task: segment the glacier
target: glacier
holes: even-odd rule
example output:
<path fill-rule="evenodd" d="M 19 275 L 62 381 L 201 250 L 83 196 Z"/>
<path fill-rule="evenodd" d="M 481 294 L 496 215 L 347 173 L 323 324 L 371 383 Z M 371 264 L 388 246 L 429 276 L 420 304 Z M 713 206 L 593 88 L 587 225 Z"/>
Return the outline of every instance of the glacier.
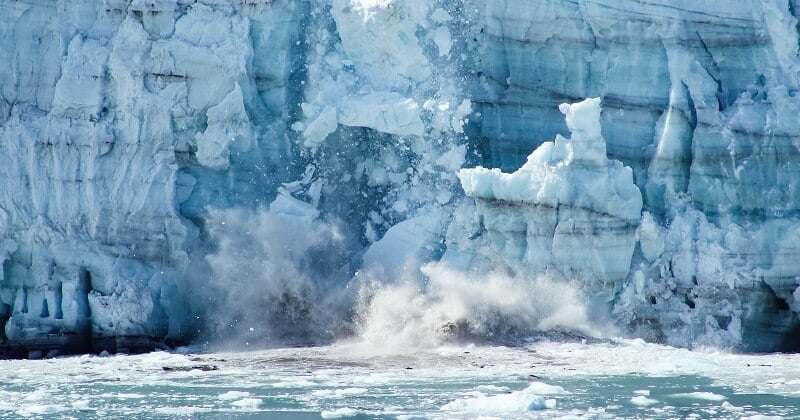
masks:
<path fill-rule="evenodd" d="M 584 278 L 591 297 L 612 301 L 615 289 L 627 278 L 636 242 L 636 229 L 641 216 L 642 196 L 633 181 L 633 171 L 618 161 L 608 161 L 605 141 L 602 136 L 600 122 L 601 109 L 599 97 L 571 105 L 564 104 L 560 107 L 572 136 L 568 140 L 558 134 L 554 142 L 545 142 L 536 149 L 518 171 L 507 175 L 496 169 L 463 169 L 458 172 L 465 195 L 475 199 L 491 248 L 500 250 L 503 261 L 514 266 L 515 271 L 533 275 L 549 270 L 558 270 L 564 276 Z"/>
<path fill-rule="evenodd" d="M 683 347 L 712 345 L 750 351 L 800 350 L 800 158 L 800 41 L 797 1 L 749 0 L 722 7 L 718 1 L 404 0 L 160 0 L 0 1 L 0 226 L 0 353 L 28 358 L 74 352 L 141 351 L 187 343 L 226 340 L 255 345 L 279 341 L 314 343 L 355 335 L 426 342 L 459 337 L 493 337 L 511 330 L 558 328 L 629 335 Z M 548 301 L 561 296 L 574 318 Z"/>

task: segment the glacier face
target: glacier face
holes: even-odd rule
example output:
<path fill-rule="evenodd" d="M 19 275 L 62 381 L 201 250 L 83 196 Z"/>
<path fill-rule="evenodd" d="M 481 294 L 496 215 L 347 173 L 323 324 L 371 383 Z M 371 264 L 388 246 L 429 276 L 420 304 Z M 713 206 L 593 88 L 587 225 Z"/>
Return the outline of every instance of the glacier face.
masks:
<path fill-rule="evenodd" d="M 645 198 L 644 216 L 639 229 L 639 246 L 630 270 L 628 282 L 615 301 L 615 312 L 632 326 L 674 344 L 721 343 L 757 350 L 795 347 L 797 324 L 797 272 L 789 260 L 796 254 L 793 243 L 797 197 L 797 134 L 798 38 L 795 2 L 751 1 L 723 9 L 713 1 L 687 2 L 646 1 L 634 6 L 612 1 L 588 2 L 517 2 L 493 2 L 487 5 L 487 64 L 483 76 L 489 85 L 482 109 L 482 134 L 487 140 L 491 165 L 512 169 L 540 138 L 548 138 L 563 130 L 552 115 L 559 103 L 574 98 L 602 96 L 604 106 L 602 127 L 610 155 L 631 166 Z"/>
<path fill-rule="evenodd" d="M 193 258 L 188 251 L 199 244 L 202 221 L 208 204 L 220 206 L 266 201 L 289 166 L 281 157 L 292 148 L 283 137 L 293 50 L 302 18 L 299 7 L 291 3 L 193 4 L 189 2 L 36 2 L 2 2 L 3 69 L 0 73 L 3 110 L 0 122 L 4 182 L 2 210 L 3 253 L 2 310 L 4 344 L 10 349 L 59 347 L 133 349 L 188 336 L 191 326 L 185 288 L 195 287 L 183 281 Z"/>
<path fill-rule="evenodd" d="M 756 350 L 798 349 L 800 265 L 797 261 L 800 124 L 798 36 L 795 1 L 749 0 L 721 10 L 717 1 L 515 1 L 333 0 L 319 2 L 280 0 L 190 0 L 0 1 L 0 172 L 6 186 L 0 193 L 2 351 L 6 353 L 142 349 L 214 336 L 264 340 L 292 337 L 305 342 L 368 330 L 390 297 L 451 307 L 441 290 L 455 290 L 451 280 L 461 272 L 470 289 L 483 272 L 498 285 L 548 274 L 578 285 L 593 308 L 631 334 L 682 346 L 709 344 Z M 485 325 L 530 323 L 531 311 L 502 307 L 502 294 L 491 311 L 447 311 L 424 325 L 486 333 Z M 579 112 L 559 105 L 585 99 L 600 98 L 602 106 Z M 410 285 L 402 295 L 379 290 L 384 283 Z M 425 298 L 411 296 L 426 287 L 434 291 Z M 495 281 L 501 271 L 515 280 Z"/>
<path fill-rule="evenodd" d="M 501 250 L 502 260 L 514 266 L 516 272 L 534 274 L 556 269 L 564 276 L 584 278 L 587 296 L 613 301 L 615 289 L 627 279 L 636 242 L 636 230 L 641 216 L 642 195 L 634 183 L 632 169 L 608 158 L 600 124 L 600 98 L 592 98 L 576 104 L 562 104 L 561 108 L 572 136 L 568 140 L 558 134 L 554 142 L 545 142 L 536 149 L 519 170 L 507 175 L 496 169 L 463 169 L 458 172 L 465 195 L 474 198 L 492 248 Z"/>

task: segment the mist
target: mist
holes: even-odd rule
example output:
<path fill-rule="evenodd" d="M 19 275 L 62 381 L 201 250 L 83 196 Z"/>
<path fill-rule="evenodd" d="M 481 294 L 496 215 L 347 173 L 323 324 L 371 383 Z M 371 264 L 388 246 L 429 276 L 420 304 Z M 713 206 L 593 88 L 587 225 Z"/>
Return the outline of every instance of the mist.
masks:
<path fill-rule="evenodd" d="M 468 273 L 451 268 L 441 263 L 427 263 L 421 269 L 426 281 L 422 285 L 412 279 L 383 285 L 379 281 L 367 282 L 362 287 L 358 304 L 357 340 L 372 347 L 391 351 L 430 348 L 453 342 L 481 342 L 528 336 L 545 331 L 569 331 L 590 336 L 600 336 L 600 331 L 590 320 L 581 294 L 577 287 L 564 280 L 543 275 L 531 278 L 510 275 L 501 271 L 491 271 L 487 273 Z"/>
<path fill-rule="evenodd" d="M 408 262 L 409 271 L 401 278 L 392 278 L 379 265 L 357 271 L 352 268 L 359 262 L 359 243 L 347 235 L 345 226 L 340 221 L 323 219 L 312 206 L 287 196 L 280 196 L 270 207 L 256 210 L 238 209 L 215 210 L 210 213 L 209 234 L 217 248 L 205 258 L 209 268 L 208 294 L 211 343 L 230 348 L 250 348 L 292 344 L 317 345 L 342 340 L 364 344 L 379 352 L 430 348 L 453 342 L 485 342 L 530 335 L 543 331 L 570 331 L 589 336 L 599 336 L 598 328 L 591 324 L 580 288 L 564 279 L 541 275 L 534 277 L 514 276 L 501 269 L 467 273 L 437 262 Z"/>
<path fill-rule="evenodd" d="M 321 220 L 318 212 L 309 205 L 289 197 L 280 196 L 270 207 L 256 210 L 238 209 L 214 210 L 210 214 L 209 233 L 217 249 L 206 257 L 209 268 L 210 312 L 212 342 L 228 346 L 268 346 L 280 344 L 321 344 L 342 333 L 348 326 L 346 322 L 349 306 L 346 287 L 341 287 L 341 278 L 347 278 L 348 272 L 339 273 L 340 269 L 346 268 L 353 245 L 337 220 Z"/>

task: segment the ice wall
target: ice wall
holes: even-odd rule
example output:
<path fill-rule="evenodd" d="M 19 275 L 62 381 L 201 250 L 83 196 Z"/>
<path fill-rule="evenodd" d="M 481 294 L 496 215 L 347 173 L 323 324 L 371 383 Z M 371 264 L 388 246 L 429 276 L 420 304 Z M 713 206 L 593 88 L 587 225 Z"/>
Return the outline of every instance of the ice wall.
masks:
<path fill-rule="evenodd" d="M 5 354 L 38 356 L 49 352 L 147 349 L 221 332 L 227 319 L 234 335 L 266 305 L 279 314 L 306 304 L 310 295 L 291 278 L 266 282 L 243 278 L 263 276 L 270 270 L 231 271 L 226 266 L 252 263 L 245 254 L 231 249 L 246 244 L 233 236 L 263 234 L 259 241 L 276 241 L 275 231 L 302 237 L 315 222 L 340 245 L 333 269 L 299 254 L 297 262 L 306 274 L 314 271 L 313 288 L 328 282 L 345 285 L 365 259 L 377 271 L 403 270 L 404 258 L 397 257 L 394 265 L 384 262 L 378 249 L 364 253 L 369 244 L 379 242 L 390 228 L 407 219 L 425 220 L 428 231 L 414 248 L 400 239 L 382 242 L 385 250 L 401 249 L 426 261 L 440 253 L 445 207 L 457 192 L 456 171 L 464 161 L 463 128 L 472 109 L 456 78 L 461 57 L 449 51 L 461 42 L 452 39 L 450 28 L 465 27 L 444 9 L 419 1 L 268 1 L 105 0 L 81 2 L 0 2 L 0 104 L 0 157 L 5 188 L 0 193 L 0 232 L 3 266 L 0 289 L 0 349 Z M 273 273 L 292 264 L 263 255 Z M 297 214 L 305 205 L 314 208 L 319 220 Z M 262 225 L 288 220 L 293 232 Z M 341 241 L 337 219 L 354 239 Z M 408 223 L 412 237 L 420 232 L 414 223 Z M 244 303 L 241 296 L 262 296 Z"/>
<path fill-rule="evenodd" d="M 798 37 L 795 1 L 751 0 L 721 7 L 718 1 L 398 0 L 200 0 L 0 1 L 0 172 L 5 188 L 0 189 L 0 348 L 3 353 L 41 355 L 49 351 L 134 350 L 223 335 L 263 340 L 294 334 L 313 340 L 358 332 L 352 321 L 369 288 L 409 281 L 418 292 L 435 283 L 424 264 L 441 260 L 449 283 L 458 271 L 472 279 L 502 269 L 519 281 L 545 272 L 580 286 L 625 332 L 679 345 L 714 344 L 755 350 L 798 349 L 798 211 Z M 560 107 L 599 97 L 603 113 L 590 102 Z M 479 165 L 497 170 L 463 170 L 459 169 Z M 293 241 L 311 231 L 316 238 Z"/>
<path fill-rule="evenodd" d="M 515 267 L 516 271 L 532 275 L 549 270 L 558 270 L 561 276 L 586 278 L 587 295 L 610 303 L 628 275 L 636 241 L 636 230 L 641 216 L 642 200 L 640 191 L 633 183 L 632 170 L 617 161 L 610 161 L 606 155 L 606 145 L 600 130 L 600 98 L 594 98 L 572 105 L 564 104 L 560 107 L 572 134 L 570 140 L 558 135 L 554 142 L 545 142 L 536 149 L 517 172 L 506 174 L 497 169 L 462 169 L 459 173 L 461 184 L 467 196 L 475 198 L 492 247 L 497 249 L 502 259 Z"/>
<path fill-rule="evenodd" d="M 647 1 L 635 3 L 611 1 L 488 1 L 479 87 L 473 101 L 482 114 L 480 128 L 489 165 L 514 170 L 539 142 L 565 130 L 556 114 L 558 104 L 586 96 L 603 98 L 602 129 L 610 156 L 633 168 L 635 181 L 644 194 L 645 212 L 639 231 L 639 241 L 625 291 L 617 299 L 617 315 L 641 334 L 680 345 L 710 343 L 755 349 L 797 348 L 797 266 L 787 262 L 796 258 L 797 182 L 798 33 L 795 2 L 749 1 L 722 6 L 716 1 Z"/>
<path fill-rule="evenodd" d="M 292 52 L 299 32 L 302 6 L 293 2 L 71 1 L 20 2 L 0 1 L 0 62 L 0 165 L 4 188 L 0 192 L 0 236 L 2 240 L 3 272 L 0 284 L 0 334 L 3 352 L 147 349 L 190 336 L 194 315 L 186 303 L 191 287 L 185 276 L 190 265 L 190 251 L 198 242 L 206 207 L 267 201 L 291 164 L 281 159 L 291 149 L 284 135 L 285 115 L 291 111 L 289 81 L 294 66 Z"/>

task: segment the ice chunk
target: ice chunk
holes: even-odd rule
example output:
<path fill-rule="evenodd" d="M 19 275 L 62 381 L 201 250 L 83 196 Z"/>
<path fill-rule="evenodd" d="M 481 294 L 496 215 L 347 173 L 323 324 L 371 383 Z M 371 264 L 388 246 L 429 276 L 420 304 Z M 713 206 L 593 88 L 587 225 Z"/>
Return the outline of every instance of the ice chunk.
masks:
<path fill-rule="evenodd" d="M 306 223 L 311 223 L 319 217 L 320 213 L 316 208 L 309 204 L 292 197 L 286 194 L 279 194 L 276 198 L 270 205 L 270 211 L 274 214 L 296 217 Z"/>
<path fill-rule="evenodd" d="M 639 223 L 643 203 L 639 188 L 633 183 L 632 169 L 605 157 L 605 143 L 600 133 L 600 102 L 594 98 L 577 104 L 561 106 L 573 131 L 571 140 L 558 136 L 554 142 L 546 142 L 534 151 L 518 171 L 508 174 L 496 169 L 477 168 L 459 170 L 458 175 L 465 193 L 475 198 L 492 246 L 521 272 L 534 273 L 549 270 L 561 270 L 564 274 L 583 273 L 588 282 L 607 281 L 622 282 L 628 275 L 636 241 L 635 230 Z M 594 292 L 608 297 L 610 289 L 598 284 L 590 287 Z"/>
<path fill-rule="evenodd" d="M 254 135 L 248 115 L 244 107 L 244 101 L 241 89 L 238 82 L 232 91 L 218 104 L 210 108 L 206 113 L 208 126 L 205 131 L 197 136 L 197 149 L 196 156 L 200 164 L 219 170 L 228 168 L 229 162 L 230 148 L 235 141 L 240 150 L 249 150 L 254 140 Z"/>
<path fill-rule="evenodd" d="M 431 214 L 414 217 L 397 224 L 390 228 L 380 240 L 371 245 L 364 255 L 362 266 L 370 270 L 376 270 L 389 280 L 397 280 L 416 275 L 421 263 L 430 259 L 438 244 L 438 234 L 436 230 L 440 222 L 438 215 Z"/>
<path fill-rule="evenodd" d="M 396 93 L 372 93 L 367 95 L 347 97 L 342 102 L 338 114 L 340 123 L 347 126 L 366 127 L 382 132 L 399 135 L 409 135 L 422 136 L 424 131 L 424 125 L 420 117 L 420 108 L 413 100 L 402 96 Z"/>
<path fill-rule="evenodd" d="M 535 382 L 530 385 L 524 390 L 490 396 L 481 396 L 470 398 L 458 399 L 442 406 L 441 410 L 475 413 L 509 413 L 522 412 L 547 409 L 555 407 L 554 401 L 549 401 L 544 396 L 564 393 L 563 388 L 551 386 L 546 384 Z"/>
<path fill-rule="evenodd" d="M 433 73 L 415 32 L 419 26 L 425 26 L 428 2 L 424 0 L 359 0 L 355 2 L 348 0 L 334 0 L 331 9 L 331 13 L 336 22 L 339 36 L 347 58 L 353 61 L 357 69 L 369 79 L 376 88 L 403 89 L 410 83 L 417 83 L 428 79 Z"/>
<path fill-rule="evenodd" d="M 318 146 L 326 139 L 328 135 L 334 132 L 338 126 L 337 113 L 336 109 L 330 106 L 329 106 L 320 112 L 320 114 L 310 122 L 306 124 L 303 133 L 305 140 L 304 146 L 309 147 L 314 147 Z"/>
<path fill-rule="evenodd" d="M 592 139 L 597 139 L 601 138 L 600 115 L 601 110 L 600 105 L 600 98 L 590 98 L 578 103 L 572 104 L 563 103 L 559 107 L 560 112 L 566 116 L 566 123 L 569 130 L 573 133 L 573 137 Z"/>
<path fill-rule="evenodd" d="M 441 8 L 438 8 L 431 14 L 431 18 L 434 22 L 441 23 L 447 22 L 452 20 L 454 18 L 447 11 Z"/>
<path fill-rule="evenodd" d="M 485 393 L 497 393 L 509 391 L 509 388 L 504 386 L 500 386 L 494 385 L 488 384 L 490 385 L 481 385 L 476 387 L 475 390 Z"/>
<path fill-rule="evenodd" d="M 740 413 L 745 411 L 745 408 L 743 407 L 736 406 L 727 401 L 724 401 L 721 405 L 720 407 L 725 410 L 728 411 L 734 412 L 738 412 Z"/>
<path fill-rule="evenodd" d="M 445 27 L 440 27 L 432 31 L 431 36 L 438 49 L 440 56 L 448 56 L 452 47 L 452 37 L 450 31 Z"/>
<path fill-rule="evenodd" d="M 254 410 L 258 409 L 261 405 L 263 401 L 257 398 L 244 398 L 233 402 L 231 405 L 240 409 L 247 410 Z"/>
<path fill-rule="evenodd" d="M 723 401 L 728 398 L 722 395 L 710 392 L 690 392 L 688 393 L 682 393 L 674 394 L 673 397 L 685 398 L 701 400 L 710 401 Z"/>
<path fill-rule="evenodd" d="M 605 154 L 605 143 L 600 134 L 600 103 L 598 99 L 589 99 L 574 105 L 562 105 L 561 109 L 566 115 L 573 133 L 571 140 L 558 136 L 554 142 L 545 143 L 534 151 L 520 170 L 511 174 L 505 174 L 496 169 L 477 168 L 473 169 L 463 169 L 458 173 L 462 186 L 467 195 L 482 199 L 542 205 L 555 208 L 561 205 L 585 209 L 615 217 L 636 225 L 641 217 L 642 200 L 641 193 L 633 182 L 632 170 L 617 161 L 608 160 Z"/>
<path fill-rule="evenodd" d="M 634 397 L 630 399 L 631 404 L 639 406 L 647 406 L 655 404 L 659 403 L 658 402 L 658 401 L 642 395 L 639 395 Z"/>
<path fill-rule="evenodd" d="M 217 397 L 219 400 L 226 401 L 233 400 L 242 399 L 251 395 L 249 392 L 239 391 L 229 391 L 221 394 Z"/>
<path fill-rule="evenodd" d="M 467 116 L 472 113 L 472 104 L 470 100 L 466 99 L 460 103 L 451 119 L 451 126 L 454 132 L 459 133 L 464 133 L 464 125 L 467 121 Z"/>
<path fill-rule="evenodd" d="M 641 248 L 645 258 L 649 261 L 653 261 L 663 253 L 665 244 L 665 234 L 662 229 L 649 213 L 644 213 L 642 219 L 640 226 L 637 230 L 637 234 Z"/>
<path fill-rule="evenodd" d="M 105 67 L 109 52 L 108 47 L 99 41 L 92 39 L 85 39 L 80 35 L 76 35 L 69 44 L 66 57 L 63 64 L 61 77 L 56 85 L 52 111 L 54 115 L 86 119 L 97 118 L 103 104 L 103 95 L 105 75 Z"/>

